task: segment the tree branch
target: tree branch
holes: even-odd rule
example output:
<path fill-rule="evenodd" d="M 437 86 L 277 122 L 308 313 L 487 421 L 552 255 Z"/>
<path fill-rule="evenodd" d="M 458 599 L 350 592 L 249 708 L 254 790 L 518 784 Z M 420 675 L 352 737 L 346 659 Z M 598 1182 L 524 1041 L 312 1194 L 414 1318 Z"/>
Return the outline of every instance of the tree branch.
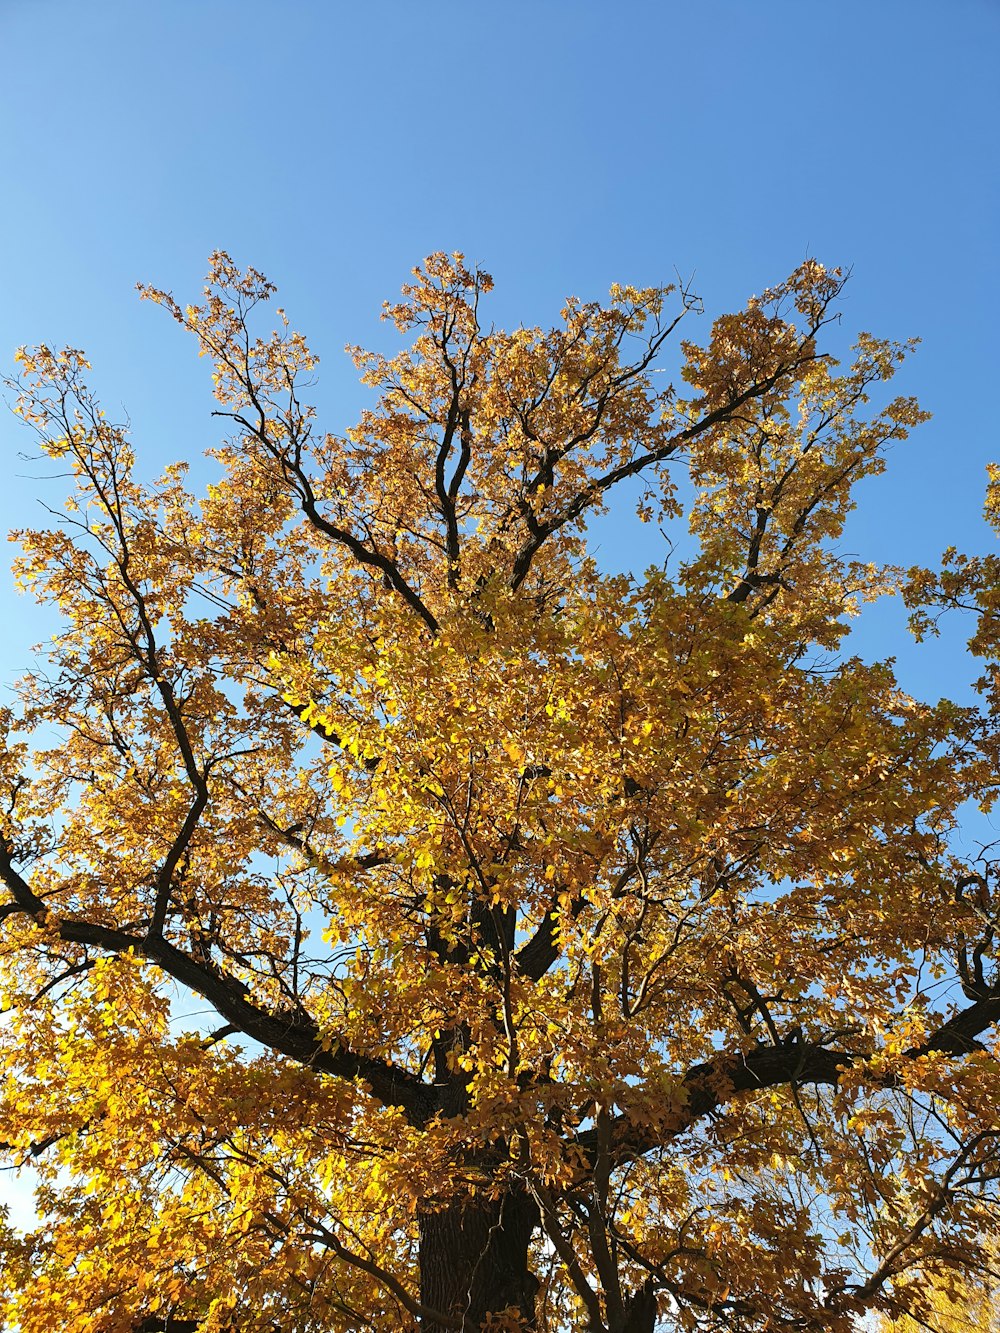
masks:
<path fill-rule="evenodd" d="M 744 1053 L 721 1053 L 710 1060 L 691 1067 L 681 1079 L 676 1108 L 666 1125 L 658 1127 L 634 1126 L 627 1116 L 617 1116 L 611 1126 L 612 1155 L 617 1164 L 632 1160 L 674 1139 L 739 1094 L 784 1085 L 824 1084 L 836 1087 L 843 1072 L 869 1057 L 871 1053 L 838 1051 L 816 1044 L 796 1042 L 774 1047 L 766 1046 Z M 903 1053 L 910 1060 L 935 1052 L 956 1056 L 963 1056 L 978 1048 L 977 1035 L 1000 1020 L 1000 993 L 994 993 L 952 1016 L 926 1042 Z M 593 1169 L 600 1151 L 596 1127 L 581 1133 L 577 1139 Z M 883 1086 L 893 1087 L 891 1075 Z"/>
<path fill-rule="evenodd" d="M 803 366 L 822 357 L 810 351 L 781 366 L 763 381 L 756 381 L 741 393 L 672 437 L 660 447 L 622 464 L 594 480 L 575 495 L 561 511 L 544 522 L 535 526 L 529 538 L 517 552 L 512 571 L 511 586 L 515 591 L 526 578 L 537 551 L 552 534 L 578 517 L 606 491 L 622 480 L 637 475 L 653 464 L 665 461 L 689 442 L 731 417 L 746 403 L 771 391 L 786 376 L 794 373 Z M 812 338 L 806 337 L 806 345 L 811 344 Z"/>
<path fill-rule="evenodd" d="M 110 954 L 133 953 L 154 963 L 173 978 L 209 1002 L 226 1021 L 243 1034 L 298 1063 L 337 1078 L 364 1081 L 381 1103 L 401 1107 L 411 1124 L 425 1125 L 436 1109 L 433 1090 L 413 1073 L 390 1062 L 358 1054 L 324 1033 L 306 1014 L 274 1014 L 252 1003 L 242 983 L 206 963 L 197 961 L 160 936 L 145 936 L 83 920 L 69 918 L 56 922 L 60 938 L 67 942 L 92 946 Z M 47 914 L 46 904 L 12 865 L 9 844 L 0 836 L 0 879 L 13 895 L 16 905 L 26 914 L 43 920 Z"/>

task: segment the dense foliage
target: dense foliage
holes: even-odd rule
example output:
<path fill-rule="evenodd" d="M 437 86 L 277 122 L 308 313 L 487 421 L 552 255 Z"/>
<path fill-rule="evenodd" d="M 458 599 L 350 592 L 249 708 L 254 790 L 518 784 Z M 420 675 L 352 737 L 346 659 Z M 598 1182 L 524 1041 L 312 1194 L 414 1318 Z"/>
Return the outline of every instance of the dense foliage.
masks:
<path fill-rule="evenodd" d="M 40 1173 L 38 1228 L 3 1238 L 0 1310 L 22 1333 L 515 1328 L 651 1333 L 654 1327 L 849 1331 L 864 1310 L 928 1315 L 932 1286 L 975 1277 L 1000 1170 L 992 865 L 958 861 L 950 838 L 965 802 L 989 803 L 998 780 L 992 667 L 980 710 L 907 698 L 890 670 L 840 651 L 857 604 L 900 588 L 901 574 L 845 557 L 837 546 L 854 488 L 923 415 L 910 398 L 870 402 L 908 349 L 862 334 L 846 370 L 822 346 L 844 280 L 813 261 L 712 328 L 706 345 L 682 340 L 679 384 L 653 377 L 655 360 L 700 312 L 685 290 L 614 288 L 607 306 L 570 299 L 556 328 L 489 329 L 479 310 L 492 282 L 457 256 L 432 255 L 387 315 L 410 343 L 394 357 L 354 351 L 374 404 L 346 434 L 322 434 L 303 396 L 316 359 L 280 314 L 277 332 L 256 332 L 272 286 L 218 253 L 200 306 L 148 288 L 207 354 L 228 439 L 210 452 L 219 471 L 199 498 L 178 463 L 151 485 L 139 479 L 127 430 L 107 419 L 87 386 L 82 352 L 21 351 L 18 410 L 73 484 L 64 515 L 20 535 L 19 581 L 59 612 L 61 628 L 3 723 L 0 943 L 4 998 L 0 1131 L 10 1160 Z M 586 522 L 622 485 L 639 494 L 637 522 L 688 523 L 677 557 L 639 577 L 607 574 L 587 551 Z M 954 558 L 906 583 L 919 632 L 951 601 L 973 606 L 984 657 L 996 649 L 997 563 Z"/>

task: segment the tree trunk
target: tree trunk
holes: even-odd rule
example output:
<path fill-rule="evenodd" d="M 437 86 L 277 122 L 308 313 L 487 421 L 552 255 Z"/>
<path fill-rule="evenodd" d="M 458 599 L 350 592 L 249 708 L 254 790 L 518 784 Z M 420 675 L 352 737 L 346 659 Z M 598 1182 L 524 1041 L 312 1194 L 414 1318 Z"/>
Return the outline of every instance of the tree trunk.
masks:
<path fill-rule="evenodd" d="M 654 1287 L 650 1279 L 634 1293 L 626 1303 L 623 1333 L 654 1333 L 657 1314 L 657 1302 Z"/>
<path fill-rule="evenodd" d="M 512 1307 L 521 1316 L 527 1329 L 535 1329 L 535 1297 L 539 1283 L 528 1267 L 528 1245 L 539 1218 L 534 1201 L 523 1195 L 508 1195 L 501 1200 L 463 1199 L 438 1212 L 425 1212 L 420 1219 L 420 1300 L 428 1309 L 464 1319 L 463 1329 L 475 1333 L 485 1325 L 488 1316 Z M 426 1333 L 444 1333 L 444 1326 L 432 1320 L 421 1324 Z"/>

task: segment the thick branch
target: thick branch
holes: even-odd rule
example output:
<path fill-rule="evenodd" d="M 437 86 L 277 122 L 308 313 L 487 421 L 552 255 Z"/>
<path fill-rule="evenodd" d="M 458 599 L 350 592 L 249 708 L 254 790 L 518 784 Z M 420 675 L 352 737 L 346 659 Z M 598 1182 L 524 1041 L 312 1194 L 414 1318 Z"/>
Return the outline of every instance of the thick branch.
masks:
<path fill-rule="evenodd" d="M 514 961 L 519 971 L 526 977 L 533 981 L 538 981 L 548 970 L 559 956 L 560 950 L 556 942 L 556 937 L 559 921 L 557 909 L 551 909 L 546 912 L 534 934 L 514 955 Z"/>
<path fill-rule="evenodd" d="M 414 589 L 403 577 L 396 563 L 372 548 L 366 546 L 346 530 L 331 522 L 320 513 L 311 486 L 301 500 L 301 507 L 313 527 L 338 543 L 346 547 L 359 562 L 379 570 L 388 583 L 421 619 L 433 635 L 437 635 L 439 627 L 436 619 Z"/>
<path fill-rule="evenodd" d="M 811 1043 L 792 1043 L 774 1047 L 761 1047 L 744 1054 L 721 1053 L 709 1061 L 690 1067 L 681 1081 L 676 1108 L 665 1124 L 655 1127 L 633 1125 L 627 1116 L 618 1116 L 612 1124 L 612 1151 L 616 1163 L 632 1160 L 674 1139 L 739 1094 L 785 1085 L 825 1084 L 836 1087 L 842 1072 L 867 1058 L 870 1053 L 837 1051 Z M 905 1057 L 912 1060 L 934 1052 L 955 1056 L 966 1055 L 980 1046 L 975 1037 L 1000 1020 L 1000 994 L 994 994 L 953 1015 L 923 1045 L 906 1050 Z M 592 1163 L 596 1162 L 599 1150 L 597 1129 L 582 1132 L 578 1140 Z M 893 1085 L 889 1075 L 884 1086 Z"/>
<path fill-rule="evenodd" d="M 275 1014 L 253 1004 L 241 982 L 208 964 L 196 960 L 161 937 L 144 936 L 82 920 L 58 920 L 59 937 L 66 942 L 87 945 L 111 954 L 133 953 L 152 962 L 184 986 L 206 999 L 231 1026 L 259 1043 L 321 1073 L 349 1080 L 362 1079 L 381 1103 L 402 1108 L 411 1124 L 424 1125 L 434 1112 L 434 1092 L 414 1074 L 387 1061 L 354 1053 L 323 1032 L 306 1014 Z M 18 907 L 28 915 L 44 918 L 47 906 L 12 865 L 9 845 L 0 838 L 0 880 L 8 887 Z"/>
<path fill-rule="evenodd" d="M 465 1321 L 461 1317 L 430 1309 L 414 1297 L 394 1275 L 371 1260 L 347 1248 L 332 1231 L 317 1223 L 313 1222 L 320 1234 L 316 1237 L 335 1254 L 350 1265 L 366 1273 L 391 1293 L 408 1312 L 417 1318 L 443 1328 L 464 1329 Z"/>
<path fill-rule="evenodd" d="M 308 710 L 312 707 L 312 701 L 297 703 L 287 699 L 283 699 L 288 708 L 296 715 L 302 724 L 326 743 L 343 749 L 343 742 L 341 737 L 336 734 L 328 724 L 322 721 L 307 721 Z M 361 760 L 362 765 L 369 771 L 374 771 L 379 765 L 381 761 L 378 757 L 370 757 Z"/>
<path fill-rule="evenodd" d="M 297 488 L 300 508 L 312 527 L 348 550 L 358 562 L 378 570 L 386 581 L 404 600 L 435 636 L 438 631 L 438 622 L 415 590 L 403 577 L 396 563 L 375 549 L 366 545 L 346 529 L 332 522 L 322 514 L 311 482 L 297 459 L 289 457 L 269 435 L 266 429 L 267 418 L 255 395 L 250 393 L 259 416 L 259 423 L 255 426 L 241 414 L 215 411 L 213 415 L 227 417 L 236 421 L 249 435 L 258 440 L 268 453 L 285 469 Z"/>
<path fill-rule="evenodd" d="M 195 829 L 208 801 L 208 789 L 202 777 L 197 788 L 195 797 L 156 878 L 156 894 L 153 913 L 149 928 L 150 938 L 161 935 L 167 918 L 173 886 L 174 872 L 188 848 Z"/>
<path fill-rule="evenodd" d="M 556 901 L 546 912 L 532 936 L 514 955 L 514 962 L 523 976 L 537 982 L 557 960 L 561 953 L 557 938 L 561 913 Z M 568 908 L 568 916 L 574 920 L 586 903 L 581 896 L 572 900 Z"/>
<path fill-rule="evenodd" d="M 956 1056 L 964 1055 L 981 1048 L 976 1037 L 1000 1020 L 1000 994 L 994 992 L 953 1015 L 921 1046 L 908 1050 L 907 1055 L 914 1058 L 935 1052 Z"/>
<path fill-rule="evenodd" d="M 203 1321 L 194 1319 L 175 1318 L 171 1316 L 164 1317 L 154 1316 L 147 1316 L 138 1324 L 134 1326 L 134 1333 L 197 1333 L 203 1325 Z"/>

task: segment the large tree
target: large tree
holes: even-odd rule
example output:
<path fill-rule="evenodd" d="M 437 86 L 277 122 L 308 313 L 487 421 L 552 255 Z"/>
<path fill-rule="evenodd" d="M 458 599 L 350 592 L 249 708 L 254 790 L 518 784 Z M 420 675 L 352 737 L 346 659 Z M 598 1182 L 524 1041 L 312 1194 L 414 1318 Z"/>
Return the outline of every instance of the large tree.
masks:
<path fill-rule="evenodd" d="M 457 256 L 432 255 L 387 315 L 410 343 L 395 356 L 354 352 L 373 404 L 344 435 L 321 433 L 303 395 L 316 359 L 283 319 L 259 325 L 273 287 L 218 253 L 200 306 L 148 289 L 209 357 L 226 440 L 209 451 L 216 475 L 197 498 L 179 462 L 150 484 L 137 474 L 127 431 L 98 409 L 80 351 L 21 351 L 18 410 L 73 485 L 64 514 L 20 536 L 19 579 L 62 620 L 3 723 L 0 942 L 6 1008 L 0 1134 L 10 1158 L 41 1173 L 36 1230 L 4 1233 L 2 1313 L 22 1332 L 525 1329 L 642 1333 L 661 1327 L 848 1331 L 864 1309 L 922 1313 L 927 1285 L 975 1269 L 1000 1176 L 994 885 L 989 864 L 959 861 L 952 837 L 963 803 L 988 803 L 997 780 L 989 675 L 982 711 L 908 698 L 888 667 L 840 651 L 851 612 L 899 585 L 901 576 L 838 551 L 852 490 L 923 415 L 910 398 L 870 402 L 908 349 L 862 334 L 845 370 L 823 348 L 844 280 L 813 261 L 711 328 L 706 345 L 681 341 L 678 385 L 654 376 L 654 363 L 697 304 L 686 290 L 613 288 L 608 305 L 569 300 L 555 329 L 487 327 L 479 308 L 492 283 Z M 609 575 L 587 550 L 587 523 L 617 491 L 668 534 L 687 515 L 674 557 L 640 575 Z M 991 561 L 955 562 L 909 581 L 920 630 L 950 600 L 979 607 L 979 651 L 994 653 L 997 571 Z"/>

